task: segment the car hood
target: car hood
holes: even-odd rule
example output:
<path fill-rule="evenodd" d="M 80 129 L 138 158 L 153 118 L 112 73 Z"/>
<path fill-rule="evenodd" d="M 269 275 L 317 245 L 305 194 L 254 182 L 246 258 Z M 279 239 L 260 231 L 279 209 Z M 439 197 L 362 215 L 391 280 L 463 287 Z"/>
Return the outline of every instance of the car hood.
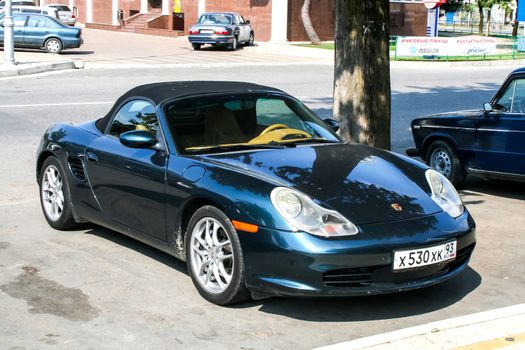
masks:
<path fill-rule="evenodd" d="M 436 114 L 428 115 L 417 119 L 438 118 L 453 118 L 478 117 L 483 115 L 483 110 L 477 109 L 475 110 L 465 110 L 449 112 Z"/>
<path fill-rule="evenodd" d="M 436 213 L 442 210 L 429 196 L 430 189 L 425 176 L 425 167 L 414 161 L 404 159 L 397 155 L 382 150 L 355 144 L 341 144 L 329 145 L 325 144 L 273 150 L 266 150 L 197 156 L 203 161 L 212 163 L 271 182 L 276 186 L 292 187 L 306 194 L 323 206 L 337 211 L 346 217 L 355 224 L 366 224 L 407 220 Z M 403 210 L 394 210 L 397 203 Z"/>

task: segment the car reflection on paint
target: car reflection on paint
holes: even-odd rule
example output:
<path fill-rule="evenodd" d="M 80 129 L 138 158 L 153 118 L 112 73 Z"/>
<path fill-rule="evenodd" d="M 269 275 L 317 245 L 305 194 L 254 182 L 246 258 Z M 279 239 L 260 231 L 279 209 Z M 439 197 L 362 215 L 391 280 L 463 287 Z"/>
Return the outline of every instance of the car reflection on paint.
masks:
<path fill-rule="evenodd" d="M 330 118 L 323 121 L 297 99 L 277 89 L 248 83 L 207 81 L 155 83 L 134 88 L 119 98 L 105 117 L 77 125 L 57 124 L 46 130 L 39 148 L 36 170 L 43 213 L 49 224 L 56 229 L 73 228 L 80 222 L 93 222 L 130 236 L 187 262 L 189 273 L 199 293 L 209 301 L 222 305 L 272 296 L 343 296 L 398 292 L 433 285 L 459 274 L 467 265 L 475 244 L 475 224 L 451 183 L 439 173 L 409 158 L 382 150 L 344 142 L 335 134 L 339 124 Z"/>

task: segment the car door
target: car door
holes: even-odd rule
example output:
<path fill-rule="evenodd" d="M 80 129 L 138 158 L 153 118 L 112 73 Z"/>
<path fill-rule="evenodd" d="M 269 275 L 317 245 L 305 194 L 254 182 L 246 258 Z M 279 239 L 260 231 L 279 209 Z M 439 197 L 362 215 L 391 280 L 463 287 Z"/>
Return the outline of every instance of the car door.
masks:
<path fill-rule="evenodd" d="M 149 235 L 160 240 L 165 240 L 166 236 L 165 199 L 165 179 L 167 160 L 167 153 L 151 149 L 139 149 L 126 147 L 119 140 L 119 135 L 124 132 L 134 130 L 146 130 L 154 134 L 161 140 L 159 126 L 154 107 L 150 102 L 143 100 L 133 100 L 124 104 L 118 111 L 109 124 L 107 132 L 103 136 L 96 139 L 86 148 L 86 167 L 90 183 L 103 212 L 109 219 L 127 227 L 128 229 Z"/>
<path fill-rule="evenodd" d="M 246 24 L 244 20 L 241 16 L 236 16 L 238 21 L 241 34 L 241 37 L 238 39 L 242 42 L 244 42 L 248 41 L 249 37 L 250 30 L 249 29 L 249 25 Z"/>
<path fill-rule="evenodd" d="M 49 36 L 53 29 L 53 24 L 50 20 L 43 16 L 38 16 L 30 15 L 26 25 L 24 36 L 24 45 L 27 46 L 38 47 L 42 47 L 44 42 L 45 38 Z"/>
<path fill-rule="evenodd" d="M 25 25 L 27 20 L 27 15 L 13 14 L 13 21 L 14 25 L 13 29 L 14 43 L 15 47 L 23 46 L 23 42 Z M 4 18 L 0 22 L 2 26 L 0 26 L 0 42 L 4 42 L 4 27 L 3 29 Z"/>
<path fill-rule="evenodd" d="M 476 163 L 480 170 L 520 174 L 525 174 L 525 77 L 517 77 L 506 84 L 502 91 L 493 103 L 493 111 L 488 113 L 483 117 L 479 119 L 476 132 L 477 132 Z"/>

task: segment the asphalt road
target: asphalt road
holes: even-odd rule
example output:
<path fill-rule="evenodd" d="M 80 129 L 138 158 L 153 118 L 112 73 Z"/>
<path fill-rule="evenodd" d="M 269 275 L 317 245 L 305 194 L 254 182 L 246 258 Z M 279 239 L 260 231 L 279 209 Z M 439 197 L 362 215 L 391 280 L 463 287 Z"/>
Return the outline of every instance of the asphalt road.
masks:
<path fill-rule="evenodd" d="M 333 299 L 272 299 L 223 308 L 206 303 L 196 292 L 187 274 L 185 265 L 173 258 L 126 237 L 96 226 L 87 225 L 83 229 L 69 232 L 57 232 L 48 227 L 40 211 L 34 175 L 35 152 L 42 132 L 55 121 L 78 122 L 102 116 L 118 96 L 135 85 L 152 81 L 198 79 L 246 80 L 277 87 L 299 97 L 322 116 L 331 115 L 332 67 L 328 65 L 275 65 L 237 68 L 145 69 L 85 70 L 12 79 L 0 80 L 0 134 L 2 153 L 0 164 L 0 324 L 0 349 L 67 348 L 184 348 L 305 349 L 466 314 L 525 302 L 525 243 L 523 239 L 525 186 L 518 183 L 471 179 L 461 195 L 478 223 L 478 246 L 469 268 L 456 278 L 433 288 L 396 295 Z M 457 109 L 477 108 L 489 99 L 511 68 L 437 68 L 418 64 L 416 68 L 395 68 L 392 73 L 393 108 L 392 137 L 394 151 L 401 151 L 411 145 L 410 120 L 419 115 Z"/>

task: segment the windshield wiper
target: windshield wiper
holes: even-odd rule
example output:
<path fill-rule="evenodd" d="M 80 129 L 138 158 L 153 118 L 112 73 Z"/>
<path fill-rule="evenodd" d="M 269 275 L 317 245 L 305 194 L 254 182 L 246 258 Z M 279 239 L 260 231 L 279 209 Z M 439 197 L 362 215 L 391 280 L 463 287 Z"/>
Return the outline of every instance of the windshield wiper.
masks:
<path fill-rule="evenodd" d="M 287 147 L 286 145 L 273 142 L 265 144 L 243 144 L 223 145 L 200 147 L 194 147 L 186 149 L 186 152 L 192 152 L 190 153 L 201 152 L 206 152 L 229 151 L 245 150 L 258 149 L 283 149 Z"/>
<path fill-rule="evenodd" d="M 339 144 L 342 142 L 338 140 L 332 140 L 321 138 L 306 138 L 302 139 L 294 140 L 290 142 L 281 142 L 278 144 L 285 145 L 294 145 L 302 143 L 326 143 Z"/>

